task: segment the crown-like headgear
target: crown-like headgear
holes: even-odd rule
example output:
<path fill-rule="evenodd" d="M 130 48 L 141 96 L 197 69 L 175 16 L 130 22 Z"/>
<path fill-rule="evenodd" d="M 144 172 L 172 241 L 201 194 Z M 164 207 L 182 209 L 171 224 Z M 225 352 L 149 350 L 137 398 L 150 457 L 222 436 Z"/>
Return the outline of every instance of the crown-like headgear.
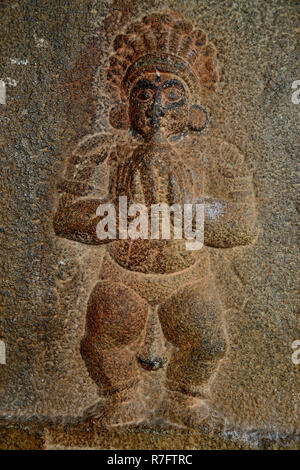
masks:
<path fill-rule="evenodd" d="M 107 87 L 112 97 L 114 102 L 124 102 L 132 85 L 142 70 L 170 72 L 182 78 L 189 86 L 192 91 L 201 88 L 208 92 L 215 91 L 218 80 L 218 73 L 215 58 L 216 51 L 212 45 L 207 43 L 207 36 L 202 30 L 194 29 L 192 23 L 185 20 L 181 14 L 172 12 L 163 14 L 152 14 L 144 17 L 141 22 L 135 22 L 128 27 L 125 33 L 115 37 L 113 44 L 114 51 L 109 60 L 109 67 L 107 73 Z"/>

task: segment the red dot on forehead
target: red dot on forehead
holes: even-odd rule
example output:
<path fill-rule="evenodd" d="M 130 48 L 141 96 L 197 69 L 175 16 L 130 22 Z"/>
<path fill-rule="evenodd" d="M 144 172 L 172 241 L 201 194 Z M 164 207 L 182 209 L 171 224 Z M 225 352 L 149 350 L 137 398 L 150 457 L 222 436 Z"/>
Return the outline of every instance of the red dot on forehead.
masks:
<path fill-rule="evenodd" d="M 154 82 L 160 81 L 161 83 L 165 81 L 169 80 L 175 76 L 170 73 L 166 72 L 155 71 L 157 72 L 146 72 L 142 74 L 139 78 L 145 78 Z"/>

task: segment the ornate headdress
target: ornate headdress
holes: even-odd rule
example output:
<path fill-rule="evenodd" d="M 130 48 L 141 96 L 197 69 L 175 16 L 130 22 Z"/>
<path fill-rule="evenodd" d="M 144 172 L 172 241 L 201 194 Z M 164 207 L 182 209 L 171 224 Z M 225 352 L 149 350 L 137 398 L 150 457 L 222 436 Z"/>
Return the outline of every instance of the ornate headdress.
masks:
<path fill-rule="evenodd" d="M 181 14 L 172 12 L 163 14 L 152 14 L 144 17 L 142 21 L 133 23 L 127 28 L 126 32 L 115 37 L 113 44 L 114 52 L 109 59 L 109 64 L 106 77 L 108 90 L 114 103 L 111 113 L 110 120 L 114 122 L 122 120 L 121 115 L 124 111 L 126 99 L 132 85 L 143 70 L 150 71 L 170 72 L 182 78 L 187 84 L 192 94 L 202 89 L 209 93 L 215 90 L 218 82 L 218 72 L 215 57 L 216 52 L 214 47 L 208 43 L 206 34 L 202 30 L 194 29 L 191 22 L 185 20 Z"/>

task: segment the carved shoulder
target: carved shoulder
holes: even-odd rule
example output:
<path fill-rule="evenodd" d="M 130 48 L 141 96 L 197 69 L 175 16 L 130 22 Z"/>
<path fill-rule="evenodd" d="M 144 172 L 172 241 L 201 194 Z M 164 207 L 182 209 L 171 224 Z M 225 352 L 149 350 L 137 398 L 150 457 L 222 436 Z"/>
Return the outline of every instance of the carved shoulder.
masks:
<path fill-rule="evenodd" d="M 223 141 L 216 147 L 212 151 L 212 156 L 207 173 L 208 178 L 207 179 L 208 191 L 212 196 L 236 202 L 249 202 L 254 199 L 254 194 L 252 180 L 252 174 L 247 165 L 244 157 L 237 147 L 234 145 Z"/>
<path fill-rule="evenodd" d="M 94 134 L 84 138 L 66 160 L 64 174 L 58 185 L 58 190 L 67 193 L 79 196 L 84 196 L 103 195 L 106 191 L 108 176 L 107 160 L 114 147 L 113 139 L 113 135 L 109 134 Z"/>
<path fill-rule="evenodd" d="M 243 155 L 235 145 L 229 143 L 224 141 L 220 144 L 219 148 L 218 157 L 218 164 L 219 170 L 224 176 L 231 177 L 252 177 L 252 176 L 245 161 L 245 159 Z"/>

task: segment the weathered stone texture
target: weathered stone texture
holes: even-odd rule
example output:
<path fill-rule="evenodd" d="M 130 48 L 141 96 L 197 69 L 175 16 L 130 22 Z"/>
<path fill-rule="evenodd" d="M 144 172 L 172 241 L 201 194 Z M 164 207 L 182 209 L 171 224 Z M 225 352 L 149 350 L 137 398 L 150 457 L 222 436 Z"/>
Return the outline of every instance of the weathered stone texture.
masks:
<path fill-rule="evenodd" d="M 296 164 L 299 151 L 297 124 L 299 105 L 292 104 L 292 83 L 298 79 L 299 25 L 296 2 L 292 0 L 178 1 L 104 1 L 80 0 L 47 2 L 43 1 L 16 1 L 1 2 L 1 38 L 2 50 L 0 79 L 5 80 L 7 92 L 6 106 L 0 104 L 2 177 L 1 182 L 2 218 L 0 227 L 2 271 L 0 339 L 5 342 L 7 352 L 6 365 L 0 365 L 0 448 L 143 448 L 164 449 L 171 448 L 299 448 L 299 366 L 291 361 L 293 341 L 300 339 L 300 326 L 296 288 L 298 252 L 297 241 L 297 181 Z M 116 430 L 104 430 L 96 419 L 86 423 L 81 415 L 98 400 L 99 391 L 85 355 L 85 364 L 80 351 L 80 344 L 85 332 L 87 307 L 90 295 L 99 278 L 105 251 L 103 247 L 87 245 L 57 237 L 52 223 L 58 202 L 57 183 L 63 172 L 67 158 L 86 134 L 111 132 L 113 124 L 119 123 L 121 141 L 126 142 L 124 110 L 109 113 L 112 98 L 104 87 L 105 60 L 111 55 L 111 40 L 132 21 L 140 21 L 144 14 L 165 10 L 178 10 L 199 29 L 204 31 L 216 49 L 219 72 L 219 87 L 214 93 L 201 95 L 201 103 L 210 115 L 210 122 L 201 135 L 190 140 L 182 150 L 186 155 L 194 147 L 214 156 L 221 145 L 225 156 L 228 149 L 234 147 L 252 173 L 258 232 L 253 244 L 210 251 L 210 261 L 225 308 L 224 319 L 228 348 L 218 367 L 210 392 L 210 401 L 216 416 L 196 429 L 169 427 L 157 420 Z M 165 372 L 145 370 L 140 373 L 145 379 L 145 394 L 150 396 L 149 409 L 158 409 Z M 123 281 L 127 286 L 142 289 L 151 300 L 151 287 L 125 274 Z M 181 309 L 175 300 L 160 309 L 167 330 L 169 310 Z M 100 48 L 95 46 L 95 30 L 101 38 Z M 95 82 L 95 69 L 100 64 L 101 73 Z M 112 275 L 119 275 L 117 268 L 108 267 Z M 202 127 L 205 117 L 199 116 L 198 128 Z M 104 293 L 94 292 L 99 303 Z"/>

